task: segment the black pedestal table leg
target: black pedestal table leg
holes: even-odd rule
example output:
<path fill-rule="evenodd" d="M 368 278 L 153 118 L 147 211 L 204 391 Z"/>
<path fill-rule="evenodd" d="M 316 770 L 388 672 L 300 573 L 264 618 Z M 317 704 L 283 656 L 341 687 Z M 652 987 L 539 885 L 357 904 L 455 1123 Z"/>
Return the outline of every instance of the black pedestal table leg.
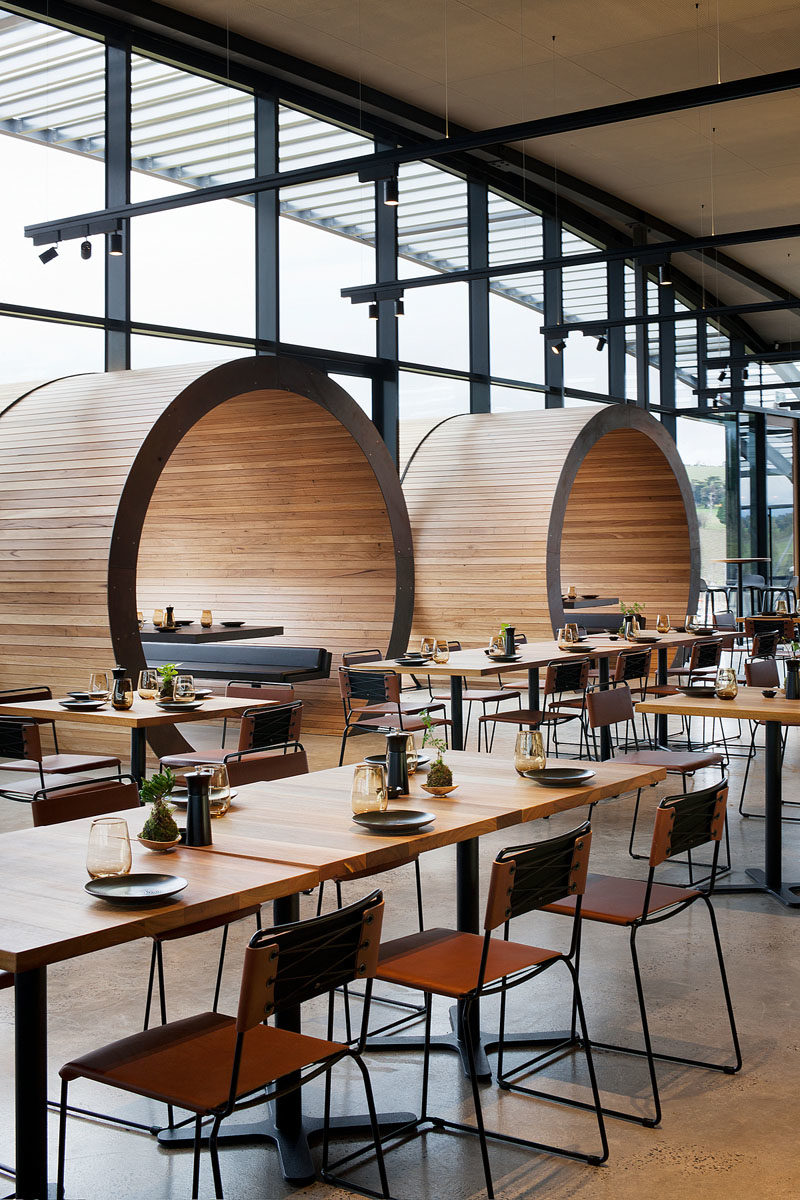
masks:
<path fill-rule="evenodd" d="M 668 715 L 665 713 L 656 715 L 656 745 L 666 747 L 668 742 Z M 668 677 L 667 648 L 659 648 L 657 658 L 657 682 L 659 686 L 666 686 Z"/>
<path fill-rule="evenodd" d="M 43 1200 L 48 1194 L 47 1099 L 46 1081 L 47 1051 L 46 970 L 44 967 L 15 974 L 15 1064 L 16 1126 L 16 1196 L 23 1200 Z"/>
<path fill-rule="evenodd" d="M 146 755 L 147 745 L 145 728 L 132 727 L 131 732 L 131 758 L 130 771 L 139 786 L 146 779 Z"/>
<path fill-rule="evenodd" d="M 457 882 L 456 887 L 457 927 L 460 931 L 477 933 L 479 929 L 479 916 L 480 908 L 478 840 L 473 838 L 457 844 Z M 470 1007 L 466 1025 L 461 1020 L 464 1002 L 459 1000 L 456 1007 L 451 1010 L 451 1020 L 458 1039 L 458 1046 L 465 1074 L 469 1074 L 469 1064 L 466 1046 L 462 1045 L 461 1030 L 465 1031 L 473 1046 L 478 1077 L 488 1079 L 491 1075 L 489 1064 L 481 1045 L 480 1022 L 480 1005 L 475 1001 Z"/>
<path fill-rule="evenodd" d="M 609 726 L 602 726 L 600 733 L 600 758 L 605 761 L 611 758 L 611 734 Z M 603 689 L 607 689 L 609 682 L 609 659 L 605 656 L 598 659 L 599 684 Z M 587 732 L 587 742 L 588 740 L 588 730 Z"/>
<path fill-rule="evenodd" d="M 539 692 L 540 688 L 539 667 L 532 667 L 528 669 L 528 707 L 533 711 L 537 711 L 539 704 Z"/>
<path fill-rule="evenodd" d="M 462 696 L 463 692 L 462 679 L 461 675 L 451 675 L 450 680 L 451 710 L 451 745 L 454 750 L 463 750 L 464 746 L 463 729 L 463 705 Z"/>
<path fill-rule="evenodd" d="M 737 599 L 738 609 L 737 616 L 744 616 L 743 579 L 743 564 L 737 564 Z"/>

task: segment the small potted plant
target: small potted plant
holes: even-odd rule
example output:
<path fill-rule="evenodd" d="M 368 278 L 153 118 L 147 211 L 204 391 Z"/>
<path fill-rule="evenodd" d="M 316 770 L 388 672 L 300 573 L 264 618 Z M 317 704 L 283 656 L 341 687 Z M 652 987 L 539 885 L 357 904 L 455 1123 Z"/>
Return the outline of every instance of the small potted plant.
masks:
<path fill-rule="evenodd" d="M 180 833 L 173 816 L 174 809 L 168 804 L 167 799 L 175 784 L 175 774 L 168 768 L 143 782 L 140 789 L 140 796 L 143 801 L 152 805 L 151 811 L 138 837 L 141 844 L 153 851 L 163 853 L 173 850 L 180 840 Z"/>
<path fill-rule="evenodd" d="M 619 630 L 620 636 L 629 639 L 638 633 L 638 618 L 641 614 L 645 605 L 637 601 L 628 605 L 624 601 L 620 601 L 620 608 L 623 622 Z"/>
<path fill-rule="evenodd" d="M 174 682 L 178 672 L 178 664 L 172 663 L 165 663 L 164 665 L 157 668 L 157 672 L 159 680 L 159 696 L 163 699 L 172 699 L 174 690 Z"/>
<path fill-rule="evenodd" d="M 427 710 L 420 715 L 425 727 L 422 746 L 430 745 L 438 753 L 427 774 L 426 783 L 422 785 L 423 789 L 433 795 L 446 795 L 454 790 L 458 785 L 454 784 L 451 768 L 443 761 L 443 755 L 447 748 L 447 744 L 445 740 L 436 736 L 434 731 L 435 727 Z"/>

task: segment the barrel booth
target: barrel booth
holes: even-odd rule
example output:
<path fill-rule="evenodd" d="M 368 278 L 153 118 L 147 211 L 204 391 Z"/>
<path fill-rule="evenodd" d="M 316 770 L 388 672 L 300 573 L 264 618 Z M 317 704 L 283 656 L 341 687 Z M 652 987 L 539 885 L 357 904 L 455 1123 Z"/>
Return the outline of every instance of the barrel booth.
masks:
<path fill-rule="evenodd" d="M 564 620 L 563 595 L 572 584 L 577 592 L 641 603 L 652 624 L 657 613 L 667 611 L 676 625 L 696 605 L 699 581 L 699 534 L 691 487 L 672 438 L 656 419 L 634 406 L 614 404 L 516 413 L 466 414 L 449 418 L 434 428 L 415 450 L 402 480 L 412 526 L 415 558 L 414 637 L 427 633 L 459 638 L 465 646 L 483 644 L 504 620 L 533 640 L 550 638 Z M 580 621 L 583 610 L 573 610 L 566 619 Z M 619 613 L 616 607 L 602 610 L 610 618 Z"/>
<path fill-rule="evenodd" d="M 323 647 L 334 655 L 330 677 L 297 685 L 297 696 L 306 702 L 304 730 L 339 733 L 342 719 L 336 671 L 344 650 L 370 645 L 396 654 L 407 646 L 413 602 L 413 559 L 407 510 L 393 463 L 373 425 L 351 397 L 325 375 L 292 360 L 254 356 L 213 367 L 186 366 L 80 376 L 6 389 L 0 395 L 0 689 L 47 682 L 56 696 L 87 683 L 88 672 L 122 663 L 134 677 L 145 663 L 136 615 L 172 603 L 178 616 L 198 618 L 203 607 L 220 616 L 285 627 L 282 638 L 251 644 Z M 120 738 L 102 727 L 63 725 L 62 749 L 125 749 Z M 177 729 L 153 729 L 148 740 L 156 754 L 190 749 Z"/>

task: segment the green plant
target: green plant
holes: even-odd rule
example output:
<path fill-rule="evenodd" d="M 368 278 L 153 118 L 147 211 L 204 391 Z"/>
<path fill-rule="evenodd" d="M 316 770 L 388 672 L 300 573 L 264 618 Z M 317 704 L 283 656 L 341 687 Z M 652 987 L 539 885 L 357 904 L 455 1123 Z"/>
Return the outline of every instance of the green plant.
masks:
<path fill-rule="evenodd" d="M 428 711 L 426 710 L 420 715 L 426 730 L 423 736 L 422 748 L 428 745 L 436 750 L 437 756 L 430 768 L 427 775 L 427 784 L 432 787 L 444 787 L 451 786 L 453 781 L 451 768 L 443 760 L 443 755 L 447 748 L 447 744 L 445 740 L 436 736 L 434 724 Z"/>
<path fill-rule="evenodd" d="M 173 816 L 174 809 L 166 803 L 163 797 L 159 796 L 153 802 L 151 811 L 140 833 L 140 837 L 150 841 L 159 842 L 170 842 L 175 840 L 180 836 L 178 828 Z"/>
<path fill-rule="evenodd" d="M 155 774 L 149 779 L 144 780 L 140 787 L 140 798 L 145 803 L 154 803 L 170 794 L 175 784 L 176 776 L 172 770 L 166 768 L 163 772 Z"/>
<path fill-rule="evenodd" d="M 620 610 L 623 615 L 627 616 L 640 615 L 643 611 L 645 604 L 638 602 L 634 602 L 630 604 L 626 604 L 624 601 L 620 600 Z"/>
<path fill-rule="evenodd" d="M 174 687 L 174 679 L 177 675 L 179 669 L 178 664 L 172 663 L 166 663 L 156 669 L 160 683 L 160 694 L 165 695 L 171 695 Z"/>

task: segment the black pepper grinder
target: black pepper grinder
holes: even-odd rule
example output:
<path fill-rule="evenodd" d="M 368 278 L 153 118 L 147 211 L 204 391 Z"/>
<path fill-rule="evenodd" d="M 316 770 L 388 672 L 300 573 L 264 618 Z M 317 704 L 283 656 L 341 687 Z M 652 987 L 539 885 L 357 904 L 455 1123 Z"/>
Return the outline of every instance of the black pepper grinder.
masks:
<path fill-rule="evenodd" d="M 504 632 L 505 640 L 505 654 L 510 657 L 514 656 L 516 651 L 515 634 L 515 627 L 507 625 Z"/>
<path fill-rule="evenodd" d="M 408 734 L 403 732 L 394 732 L 386 735 L 387 749 L 387 794 L 390 799 L 409 794 L 409 781 L 407 755 Z"/>
<path fill-rule="evenodd" d="M 176 627 L 174 613 L 174 606 L 168 604 L 165 609 L 165 615 L 163 625 L 163 629 L 174 630 Z"/>
<path fill-rule="evenodd" d="M 210 808 L 210 775 L 203 772 L 191 772 L 186 774 L 188 793 L 186 834 L 185 844 L 189 846 L 206 846 L 212 844 Z"/>

